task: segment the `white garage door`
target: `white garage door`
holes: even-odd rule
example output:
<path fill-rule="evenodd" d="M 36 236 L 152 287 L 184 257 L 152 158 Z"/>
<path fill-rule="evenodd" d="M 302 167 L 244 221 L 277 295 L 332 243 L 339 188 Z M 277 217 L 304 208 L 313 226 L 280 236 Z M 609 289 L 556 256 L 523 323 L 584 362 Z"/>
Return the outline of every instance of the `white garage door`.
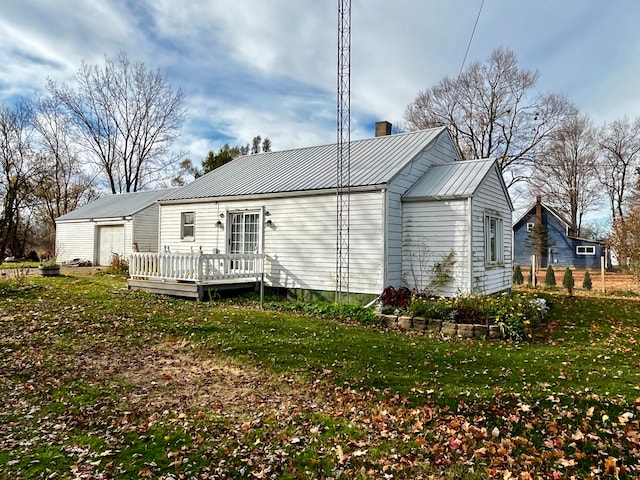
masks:
<path fill-rule="evenodd" d="M 104 226 L 99 228 L 98 247 L 98 259 L 99 265 L 105 266 L 110 264 L 114 253 L 120 255 L 124 255 L 124 226 L 120 225 L 115 226 Z"/>

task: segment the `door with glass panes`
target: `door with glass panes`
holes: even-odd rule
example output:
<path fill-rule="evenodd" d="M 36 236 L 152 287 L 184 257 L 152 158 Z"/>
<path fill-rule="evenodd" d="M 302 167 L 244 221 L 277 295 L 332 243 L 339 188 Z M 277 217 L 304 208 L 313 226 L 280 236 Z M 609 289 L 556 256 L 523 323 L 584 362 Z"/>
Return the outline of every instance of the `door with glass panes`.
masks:
<path fill-rule="evenodd" d="M 230 236 L 228 240 L 229 244 L 229 254 L 252 254 L 259 253 L 260 243 L 259 216 L 259 212 L 239 212 L 235 213 L 230 213 Z M 232 259 L 230 267 L 234 270 L 248 270 L 254 263 L 248 259 Z"/>

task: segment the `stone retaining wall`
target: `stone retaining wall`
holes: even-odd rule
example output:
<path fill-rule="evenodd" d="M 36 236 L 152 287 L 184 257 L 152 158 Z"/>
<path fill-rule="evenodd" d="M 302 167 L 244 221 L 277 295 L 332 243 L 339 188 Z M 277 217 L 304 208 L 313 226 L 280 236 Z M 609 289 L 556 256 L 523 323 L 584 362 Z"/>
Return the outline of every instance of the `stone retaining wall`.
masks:
<path fill-rule="evenodd" d="M 462 324 L 419 317 L 402 316 L 385 314 L 378 314 L 378 318 L 388 327 L 405 331 L 412 330 L 440 334 L 445 337 L 454 338 L 482 338 L 495 339 L 502 338 L 498 325 Z"/>

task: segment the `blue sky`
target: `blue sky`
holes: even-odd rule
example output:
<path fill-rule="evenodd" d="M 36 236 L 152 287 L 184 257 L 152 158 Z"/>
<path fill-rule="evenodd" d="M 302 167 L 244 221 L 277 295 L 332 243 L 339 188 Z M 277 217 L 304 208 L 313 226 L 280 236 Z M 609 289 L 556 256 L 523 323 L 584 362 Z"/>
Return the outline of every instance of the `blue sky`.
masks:
<path fill-rule="evenodd" d="M 0 6 L 0 101 L 7 103 L 42 90 L 48 77 L 59 82 L 71 82 L 82 60 L 101 64 L 105 54 L 114 59 L 120 50 L 126 52 L 132 61 L 141 61 L 166 73 L 172 86 L 184 89 L 188 116 L 175 150 L 187 150 L 191 159 L 199 163 L 210 150 L 216 150 L 227 141 L 233 145 L 249 142 L 256 134 L 269 137 L 275 150 L 336 142 L 337 1 L 321 0 L 101 0 L 4 0 Z M 502 45 L 516 51 L 521 67 L 540 71 L 539 90 L 565 94 L 598 125 L 626 115 L 633 118 L 640 115 L 640 28 L 640 1 L 630 0 L 485 0 L 467 62 L 486 59 L 492 50 Z M 401 121 L 405 109 L 418 93 L 446 76 L 457 76 L 482 0 L 352 0 L 352 139 L 372 136 L 375 120 Z"/>

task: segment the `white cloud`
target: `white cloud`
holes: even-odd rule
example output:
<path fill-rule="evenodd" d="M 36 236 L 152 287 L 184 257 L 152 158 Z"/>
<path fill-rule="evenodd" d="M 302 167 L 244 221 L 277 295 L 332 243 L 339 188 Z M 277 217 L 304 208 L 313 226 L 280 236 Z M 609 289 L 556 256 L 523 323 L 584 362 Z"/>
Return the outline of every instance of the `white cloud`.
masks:
<path fill-rule="evenodd" d="M 85 0 L 11 0 L 0 5 L 0 34 L 4 40 L 0 56 L 0 101 L 7 101 L 21 94 L 29 95 L 43 88 L 47 78 L 70 82 L 83 59 L 90 63 L 102 63 L 104 53 L 112 57 L 121 51 L 167 73 L 171 84 L 185 91 L 189 114 L 179 146 L 190 150 L 195 161 L 225 143 L 244 144 L 255 135 L 270 136 L 275 150 L 335 141 L 337 38 L 337 2 L 310 0 L 193 0 L 185 3 L 172 0 L 107 0 L 100 2 Z M 537 2 L 485 1 L 467 62 L 485 59 L 496 46 L 507 46 L 517 53 L 522 67 L 540 70 L 542 90 L 565 93 L 597 121 L 638 114 L 640 103 L 635 89 L 640 67 L 635 58 L 640 42 L 634 23 L 640 14 L 640 4 L 623 0 L 611 0 L 604 10 L 599 0 L 584 0 L 579 4 L 546 0 Z M 458 0 L 442 2 L 369 0 L 352 4 L 352 139 L 372 135 L 373 120 L 399 121 L 418 92 L 459 71 L 480 3 Z"/>

